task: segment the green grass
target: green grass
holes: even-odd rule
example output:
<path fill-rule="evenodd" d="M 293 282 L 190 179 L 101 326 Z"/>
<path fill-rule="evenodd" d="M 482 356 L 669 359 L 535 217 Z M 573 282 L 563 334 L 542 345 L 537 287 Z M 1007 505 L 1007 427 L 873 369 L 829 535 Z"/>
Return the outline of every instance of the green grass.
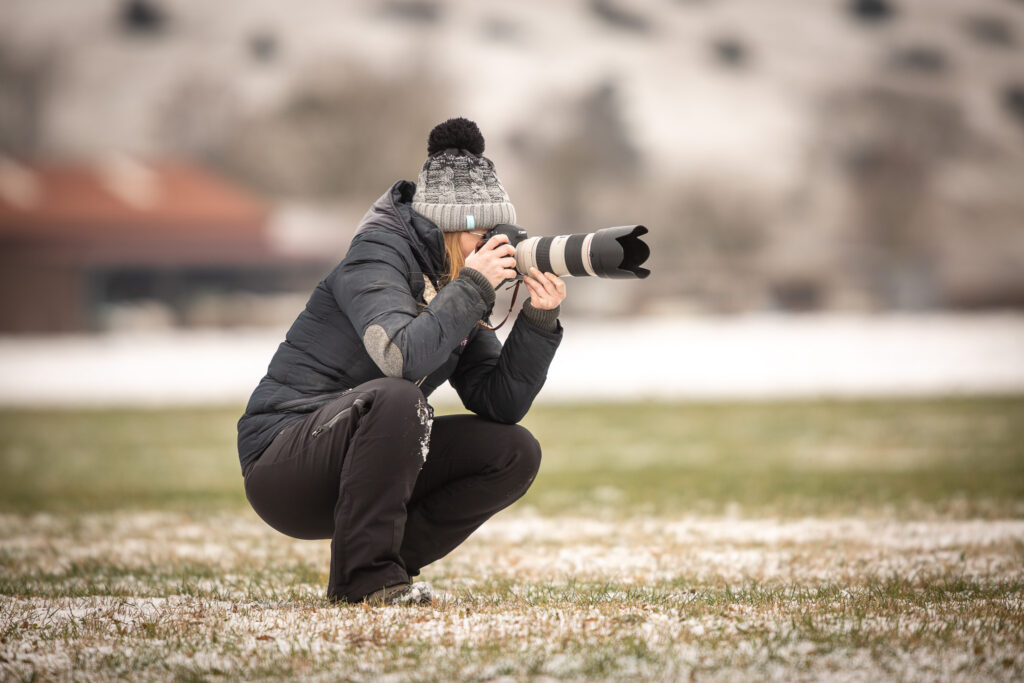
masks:
<path fill-rule="evenodd" d="M 846 514 L 893 506 L 909 509 L 917 502 L 944 507 L 969 505 L 971 514 L 1021 515 L 1024 498 L 1024 399 L 861 402 L 772 403 L 705 405 L 655 403 L 615 406 L 548 408 L 532 414 L 529 423 L 546 447 L 548 467 L 532 498 L 547 510 L 579 504 L 574 494 L 558 505 L 559 493 L 580 494 L 609 487 L 620 492 L 622 505 L 662 512 L 696 511 L 715 512 L 732 503 L 755 513 L 808 514 Z"/>
<path fill-rule="evenodd" d="M 293 679 L 434 681 L 548 678 L 574 680 L 784 679 L 1020 680 L 1024 674 L 1024 397 L 929 400 L 731 403 L 646 403 L 538 406 L 524 421 L 545 448 L 541 474 L 523 501 L 499 515 L 448 557 L 426 568 L 423 577 L 451 595 L 430 608 L 335 605 L 324 600 L 329 544 L 289 539 L 264 526 L 246 504 L 234 445 L 237 410 L 0 410 L 0 680 L 101 679 Z"/>
<path fill-rule="evenodd" d="M 746 514 L 866 514 L 881 510 L 912 514 L 922 505 L 938 513 L 1000 517 L 1024 515 L 1024 397 L 868 402 L 812 402 L 720 404 L 652 403 L 537 406 L 524 421 L 544 447 L 541 475 L 523 502 L 547 514 L 576 511 L 657 514 L 692 512 L 715 514 L 738 508 Z M 0 510 L 14 511 L 143 508 L 186 509 L 246 506 L 235 449 L 236 409 L 140 411 L 0 411 Z"/>
<path fill-rule="evenodd" d="M 0 412 L 0 504 L 9 511 L 112 509 L 131 507 L 179 508 L 237 506 L 245 503 L 234 439 L 235 412 L 223 409 L 199 410 L 172 409 L 168 410 L 7 410 Z"/>

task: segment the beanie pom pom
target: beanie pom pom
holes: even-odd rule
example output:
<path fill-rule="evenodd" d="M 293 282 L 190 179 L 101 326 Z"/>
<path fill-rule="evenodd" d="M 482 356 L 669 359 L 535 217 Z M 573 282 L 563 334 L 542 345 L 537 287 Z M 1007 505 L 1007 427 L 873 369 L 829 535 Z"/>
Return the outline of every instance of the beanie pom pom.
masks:
<path fill-rule="evenodd" d="M 483 154 L 485 146 L 485 141 L 476 123 L 467 119 L 459 117 L 450 119 L 434 127 L 428 137 L 428 155 L 432 155 L 450 148 L 463 149 L 477 155 Z"/>

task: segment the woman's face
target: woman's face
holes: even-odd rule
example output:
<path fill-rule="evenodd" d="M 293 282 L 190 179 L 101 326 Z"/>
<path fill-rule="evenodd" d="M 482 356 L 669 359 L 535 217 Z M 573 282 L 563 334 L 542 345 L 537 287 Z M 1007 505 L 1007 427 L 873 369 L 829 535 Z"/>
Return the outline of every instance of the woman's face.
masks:
<path fill-rule="evenodd" d="M 483 238 L 486 232 L 480 231 L 464 231 L 459 233 L 460 239 L 460 245 L 464 258 L 467 257 L 477 249 L 483 242 Z"/>

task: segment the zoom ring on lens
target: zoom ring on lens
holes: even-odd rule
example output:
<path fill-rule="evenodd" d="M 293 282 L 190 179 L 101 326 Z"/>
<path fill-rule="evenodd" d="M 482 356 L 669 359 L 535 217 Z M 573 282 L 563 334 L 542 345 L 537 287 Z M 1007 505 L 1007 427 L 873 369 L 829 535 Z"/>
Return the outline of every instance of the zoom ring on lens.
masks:
<path fill-rule="evenodd" d="M 562 235 L 554 237 L 531 237 L 517 245 L 516 252 L 517 270 L 524 275 L 533 267 L 537 267 L 541 272 L 551 272 L 559 276 L 598 276 L 593 264 L 591 250 L 595 233 Z"/>

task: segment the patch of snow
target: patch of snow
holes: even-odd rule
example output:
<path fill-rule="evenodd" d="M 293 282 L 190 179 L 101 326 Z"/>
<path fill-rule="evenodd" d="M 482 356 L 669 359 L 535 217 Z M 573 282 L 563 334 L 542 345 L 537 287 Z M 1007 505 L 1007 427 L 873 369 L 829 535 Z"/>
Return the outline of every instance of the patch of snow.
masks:
<path fill-rule="evenodd" d="M 1024 393 L 1024 315 L 1016 313 L 964 315 L 755 315 L 715 318 L 660 317 L 610 321 L 563 320 L 565 335 L 538 401 L 663 398 L 689 399 L 874 396 L 1001 393 Z M 283 335 L 283 330 L 181 331 L 45 337 L 0 337 L 0 405 L 143 405 L 244 403 L 262 376 Z M 434 404 L 458 404 L 456 394 L 447 384 L 432 395 Z"/>

